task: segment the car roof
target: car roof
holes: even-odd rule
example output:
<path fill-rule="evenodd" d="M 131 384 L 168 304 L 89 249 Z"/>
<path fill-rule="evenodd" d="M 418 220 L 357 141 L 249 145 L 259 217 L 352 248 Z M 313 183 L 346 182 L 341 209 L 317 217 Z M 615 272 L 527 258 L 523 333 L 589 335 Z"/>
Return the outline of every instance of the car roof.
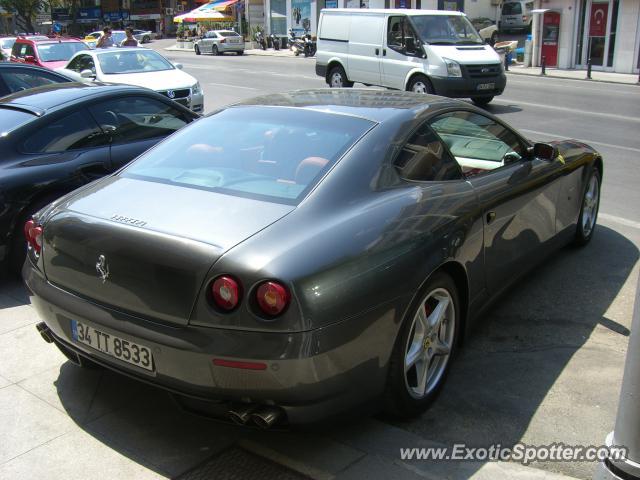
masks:
<path fill-rule="evenodd" d="M 119 84 L 109 84 L 97 82 L 89 84 L 76 82 L 60 83 L 47 85 L 17 92 L 0 98 L 0 108 L 11 108 L 26 111 L 41 116 L 49 112 L 54 111 L 67 105 L 76 102 L 120 92 L 141 91 L 146 92 L 147 90 L 141 87 Z"/>
<path fill-rule="evenodd" d="M 82 42 L 80 39 L 68 37 L 60 37 L 56 38 L 52 37 L 30 38 L 18 37 L 15 42 L 22 43 L 33 43 L 37 44 L 54 43 L 65 43 L 72 42 L 77 43 Z"/>
<path fill-rule="evenodd" d="M 409 113 L 415 116 L 428 109 L 433 111 L 467 104 L 460 101 L 433 95 L 418 94 L 410 92 L 382 90 L 347 88 L 349 89 L 332 89 L 300 90 L 286 93 L 265 95 L 242 101 L 232 106 L 272 106 L 307 109 L 330 113 L 356 116 L 379 123 L 385 122 Z"/>
<path fill-rule="evenodd" d="M 427 15 L 446 15 L 467 16 L 462 12 L 443 10 L 422 10 L 400 9 L 370 9 L 348 8 L 326 8 L 322 11 L 329 11 L 339 13 L 356 13 L 367 14 L 372 13 L 394 15 L 422 16 Z"/>

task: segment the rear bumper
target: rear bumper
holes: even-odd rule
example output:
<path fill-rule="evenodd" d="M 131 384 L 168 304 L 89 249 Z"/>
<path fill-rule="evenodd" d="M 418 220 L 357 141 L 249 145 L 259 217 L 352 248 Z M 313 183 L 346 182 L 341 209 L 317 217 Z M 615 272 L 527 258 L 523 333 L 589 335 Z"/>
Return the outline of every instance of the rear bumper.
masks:
<path fill-rule="evenodd" d="M 273 333 L 188 326 L 179 328 L 166 326 L 99 306 L 52 285 L 26 260 L 22 275 L 30 292 L 31 303 L 58 343 L 78 354 L 126 375 L 190 398 L 218 402 L 246 402 L 275 405 L 283 409 L 291 424 L 310 423 L 347 411 L 369 400 L 375 400 L 383 391 L 386 378 L 386 366 L 392 343 L 381 352 L 372 352 L 375 348 L 365 346 L 363 336 L 354 336 L 353 332 L 360 329 L 359 320 L 338 323 L 325 328 L 295 333 Z M 119 360 L 73 340 L 70 320 L 77 320 L 101 331 L 148 347 L 152 351 L 155 370 L 151 372 Z M 266 364 L 265 370 L 248 370 L 213 365 L 213 358 L 229 360 L 259 362 Z"/>
<path fill-rule="evenodd" d="M 244 43 L 239 44 L 235 44 L 219 43 L 217 45 L 220 52 L 233 52 L 244 51 L 245 47 Z"/>
<path fill-rule="evenodd" d="M 455 98 L 470 98 L 488 96 L 496 96 L 502 94 L 506 86 L 506 75 L 503 73 L 497 76 L 481 78 L 464 78 L 438 77 L 432 76 L 430 79 L 437 95 Z M 494 83 L 494 88 L 486 90 L 479 90 L 479 85 Z"/>

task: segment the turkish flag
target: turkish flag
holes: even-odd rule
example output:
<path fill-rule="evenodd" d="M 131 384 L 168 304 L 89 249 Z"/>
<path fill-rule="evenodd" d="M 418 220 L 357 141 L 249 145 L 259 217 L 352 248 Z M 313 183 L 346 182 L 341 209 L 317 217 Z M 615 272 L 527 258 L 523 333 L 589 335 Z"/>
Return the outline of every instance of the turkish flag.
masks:
<path fill-rule="evenodd" d="M 606 36 L 609 4 L 607 3 L 592 3 L 591 10 L 589 35 L 593 37 L 602 37 Z"/>

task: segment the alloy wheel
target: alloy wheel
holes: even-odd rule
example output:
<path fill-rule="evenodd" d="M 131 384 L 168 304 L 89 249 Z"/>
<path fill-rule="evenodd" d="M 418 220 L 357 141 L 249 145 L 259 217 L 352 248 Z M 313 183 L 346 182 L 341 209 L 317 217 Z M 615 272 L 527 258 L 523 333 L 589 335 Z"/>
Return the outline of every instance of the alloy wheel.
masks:
<path fill-rule="evenodd" d="M 438 385 L 446 370 L 455 337 L 455 306 L 450 293 L 445 288 L 437 288 L 426 295 L 415 313 L 405 349 L 404 361 L 405 383 L 408 392 L 413 398 L 422 399 L 432 392 Z"/>
<path fill-rule="evenodd" d="M 344 83 L 343 78 L 341 72 L 335 72 L 331 75 L 331 79 L 330 86 L 333 88 L 342 88 Z"/>
<path fill-rule="evenodd" d="M 423 81 L 419 80 L 417 80 L 413 85 L 411 90 L 415 93 L 420 93 L 424 94 L 429 93 L 429 90 L 427 86 Z"/>
<path fill-rule="evenodd" d="M 581 223 L 582 223 L 582 229 L 584 236 L 589 236 L 595 224 L 596 220 L 599 201 L 599 183 L 596 176 L 592 175 L 588 185 L 588 187 L 584 197 L 583 203 Z"/>

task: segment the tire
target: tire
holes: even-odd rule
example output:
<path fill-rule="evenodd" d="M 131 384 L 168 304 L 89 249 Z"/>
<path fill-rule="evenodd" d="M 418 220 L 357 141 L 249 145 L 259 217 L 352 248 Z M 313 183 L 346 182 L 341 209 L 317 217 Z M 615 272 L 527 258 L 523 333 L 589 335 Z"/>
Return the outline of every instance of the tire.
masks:
<path fill-rule="evenodd" d="M 415 93 L 434 94 L 435 91 L 430 81 L 426 76 L 422 75 L 415 75 L 410 81 L 406 89 Z"/>
<path fill-rule="evenodd" d="M 344 70 L 342 66 L 338 65 L 331 68 L 328 77 L 328 83 L 331 88 L 348 88 L 353 86 L 353 82 L 349 81 Z"/>
<path fill-rule="evenodd" d="M 237 54 L 239 56 L 245 55 L 244 54 L 244 50 L 240 50 L 242 51 L 238 51 Z"/>
<path fill-rule="evenodd" d="M 385 391 L 385 412 L 397 418 L 411 418 L 424 412 L 437 396 L 445 381 L 451 362 L 454 357 L 460 332 L 460 307 L 458 291 L 451 277 L 444 273 L 436 272 L 418 294 L 403 322 L 390 359 L 387 383 Z M 404 368 L 408 362 L 410 367 Z"/>
<path fill-rule="evenodd" d="M 201 53 L 200 49 L 198 45 L 196 45 L 194 46 L 195 54 L 197 55 L 201 55 Z"/>
<path fill-rule="evenodd" d="M 590 242 L 595 230 L 599 208 L 600 197 L 601 177 L 599 172 L 594 166 L 586 186 L 582 201 L 581 208 L 576 228 L 576 231 L 573 243 L 577 246 L 584 246 Z"/>
<path fill-rule="evenodd" d="M 490 45 L 493 47 L 498 41 L 498 33 L 494 31 L 490 39 Z"/>
<path fill-rule="evenodd" d="M 220 53 L 217 46 L 215 45 L 213 45 L 212 48 L 212 55 L 216 56 L 220 55 Z"/>
<path fill-rule="evenodd" d="M 144 36 L 142 42 L 143 44 L 151 42 L 150 41 L 150 37 L 148 36 Z"/>
<path fill-rule="evenodd" d="M 479 107 L 485 107 L 493 100 L 494 96 L 485 96 L 481 97 L 475 97 L 471 99 L 474 104 Z"/>
<path fill-rule="evenodd" d="M 13 232 L 11 240 L 11 246 L 8 265 L 9 274 L 19 277 L 26 257 L 27 246 L 23 230 L 24 225 L 34 214 L 47 205 L 63 195 L 62 193 L 59 195 L 54 195 L 48 196 L 43 199 L 37 200 L 26 208 L 24 212 L 19 218 Z"/>

